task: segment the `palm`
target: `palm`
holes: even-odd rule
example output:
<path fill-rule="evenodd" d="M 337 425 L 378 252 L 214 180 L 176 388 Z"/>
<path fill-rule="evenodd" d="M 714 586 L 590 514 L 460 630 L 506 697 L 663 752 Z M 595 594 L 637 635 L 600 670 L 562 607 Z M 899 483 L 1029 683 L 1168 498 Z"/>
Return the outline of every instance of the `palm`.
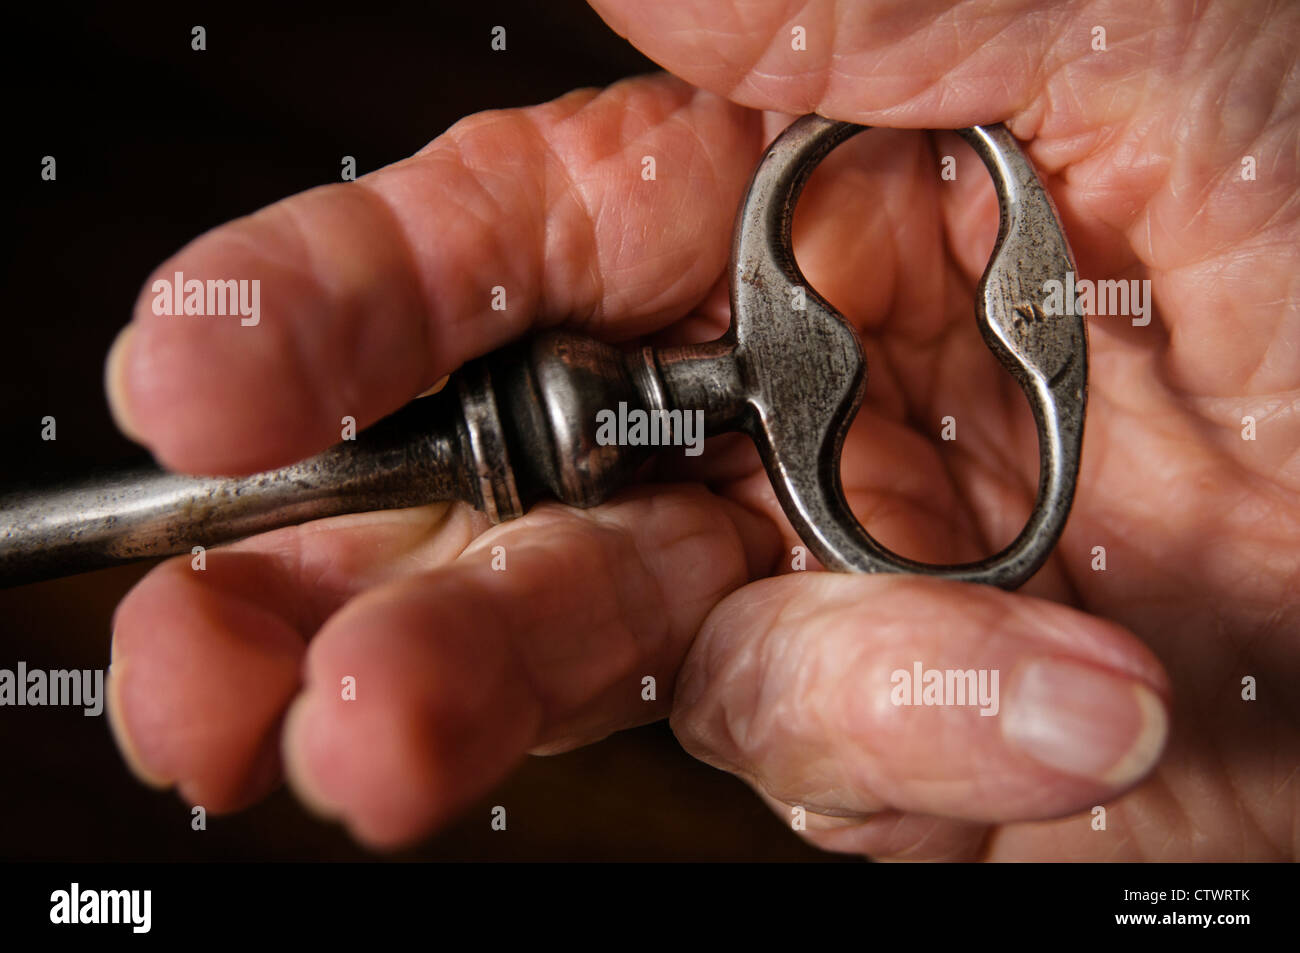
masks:
<path fill-rule="evenodd" d="M 1238 700 L 1242 676 L 1294 669 L 1298 650 L 1281 621 L 1296 568 L 1274 555 L 1300 550 L 1300 503 L 1278 412 L 1296 385 L 1294 367 L 1276 370 L 1265 383 L 1245 380 L 1280 342 L 1275 332 L 1252 338 L 1247 357 L 1226 321 L 1208 321 L 1196 312 L 1215 301 L 1224 272 L 1251 255 L 1235 242 L 1207 260 L 1204 248 L 1186 247 L 1183 229 L 1172 223 L 1146 253 L 1164 268 L 1143 268 L 1133 252 L 1123 256 L 1076 228 L 1071 231 L 1084 276 L 1148 276 L 1162 305 L 1148 327 L 1137 329 L 1124 317 L 1096 317 L 1091 324 L 1091 404 L 1078 500 L 1058 555 L 1027 590 L 1120 622 L 1139 634 L 1174 673 L 1176 740 L 1150 783 L 1121 802 L 1129 824 L 1146 833 L 1117 849 L 1075 821 L 1005 826 L 990 843 L 993 857 L 1180 859 L 1210 855 L 1286 855 L 1291 846 L 1275 832 L 1291 808 L 1280 794 L 1300 756 L 1294 718 L 1277 721 L 1288 728 L 1269 739 L 1277 765 L 1240 742 L 1255 730 L 1257 712 Z M 1032 425 L 1019 390 L 982 347 L 972 319 L 974 289 L 997 228 L 992 188 L 969 152 L 962 169 L 975 169 L 979 185 L 959 188 L 939 180 L 933 144 L 917 134 L 879 133 L 881 141 L 807 197 L 799 260 L 810 281 L 850 316 L 865 338 L 875 387 L 846 447 L 843 477 L 853 508 L 874 534 L 905 555 L 947 563 L 987 555 L 1011 540 L 1033 504 L 1036 458 Z M 1126 211 L 1117 201 L 1083 203 L 1069 194 L 1073 169 L 1085 164 L 1104 177 L 1115 154 L 1101 151 L 1080 156 L 1050 177 L 1058 202 L 1106 222 L 1123 220 Z M 781 519 L 760 468 L 726 492 Z M 1171 847 L 1170 795 L 1196 830 L 1215 832 L 1194 846 Z M 1259 300 L 1235 298 L 1237 312 L 1274 306 L 1286 295 L 1282 281 L 1250 284 Z M 1180 223 L 1194 221 L 1201 203 L 1223 199 L 1198 195 L 1164 209 Z M 1203 789 L 1203 764 L 1228 764 L 1229 808 L 1224 788 Z M 1275 428 L 1272 438 L 1241 439 L 1246 414 Z M 948 450 L 939 438 L 941 417 L 954 414 L 960 437 Z M 1204 319 L 1201 335 L 1175 334 L 1175 330 Z M 1105 548 L 1106 572 L 1093 570 L 1096 546 Z M 1241 242 L 1270 241 L 1244 226 Z M 782 520 L 789 546 L 798 542 Z M 1242 189 L 1230 176 L 1224 191 Z"/>
<path fill-rule="evenodd" d="M 298 691 L 303 639 L 314 639 L 306 665 L 308 689 L 286 727 L 285 750 L 301 792 L 375 842 L 399 841 L 436 823 L 498 777 L 525 748 L 562 749 L 667 711 L 638 701 L 625 686 L 641 672 L 681 673 L 673 724 L 690 751 L 750 778 L 777 805 L 804 804 L 822 819 L 810 836 L 826 846 L 914 856 L 1267 856 L 1286 851 L 1294 793 L 1282 791 L 1298 758 L 1294 713 L 1236 701 L 1241 676 L 1293 672 L 1284 611 L 1297 527 L 1292 425 L 1294 301 L 1288 299 L 1293 217 L 1269 216 L 1293 191 L 1178 162 L 1198 147 L 1150 137 L 1142 149 L 1174 157 L 1168 177 L 1135 168 L 1121 137 L 1089 135 L 1108 118 L 1079 96 L 1029 146 L 1060 206 L 1084 277 L 1150 277 L 1158 306 L 1149 328 L 1092 318 L 1090 410 L 1078 499 L 1058 555 L 1025 591 L 1116 621 L 1142 637 L 1173 676 L 1174 739 L 1153 780 L 1119 801 L 1123 835 L 1101 839 L 1079 818 L 1024 824 L 1107 800 L 1104 787 L 1053 774 L 1008 754 L 991 728 L 947 713 L 892 711 L 860 702 L 862 680 L 911 656 L 968 667 L 980 653 L 1010 670 L 1040 642 L 1087 644 L 1083 656 L 1161 684 L 1160 667 L 1120 630 L 1023 599 L 939 584 L 801 577 L 742 586 L 788 561 L 794 539 L 749 448 L 717 446 L 693 473 L 741 509 L 684 489 L 666 489 L 584 516 L 548 507 L 463 549 L 486 525 L 460 510 L 344 519 L 247 541 L 199 580 L 180 562 L 155 572 L 120 609 L 116 642 L 134 675 L 115 662 L 117 724 L 131 724 L 128 751 L 150 774 L 219 809 L 257 797 L 276 779 L 280 716 Z M 538 323 L 570 322 L 606 337 L 714 338 L 726 323 L 722 275 L 734 207 L 763 145 L 784 123 L 650 78 L 533 111 L 469 120 L 407 164 L 372 177 L 367 196 L 315 193 L 203 240 L 183 253 L 192 264 L 292 273 L 282 328 L 253 346 L 217 327 L 164 324 L 144 315 L 124 373 L 133 424 L 164 461 L 183 469 L 254 469 L 284 463 L 329 443 L 339 413 L 374 419 L 461 363 Z M 861 330 L 867 347 L 870 395 L 845 446 L 843 477 L 852 507 L 873 534 L 904 555 L 946 562 L 981 556 L 1010 541 L 1032 504 L 1034 438 L 1022 396 L 980 343 L 972 319 L 973 289 L 997 228 L 991 188 L 979 162 L 952 139 L 878 130 L 844 145 L 812 180 L 796 219 L 796 254 L 811 283 Z M 385 700 L 358 718 L 326 700 L 338 671 L 385 685 Z M 208 724 L 225 679 L 253 679 L 256 700 L 194 746 L 192 723 Z M 682 72 L 793 111 L 807 107 L 803 72 L 771 89 Z M 386 316 L 360 360 L 350 330 L 357 311 Z M 480 571 L 487 545 L 506 544 L 514 565 L 499 581 Z M 480 296 L 499 283 L 516 297 L 505 319 L 487 313 Z M 183 658 L 156 631 L 161 617 L 194 633 Z M 831 93 L 822 111 L 867 122 L 889 122 L 887 104 L 850 116 Z M 703 60 L 637 36 L 631 38 L 672 66 Z M 959 157 L 956 182 L 940 180 L 934 145 Z M 304 374 L 269 381 L 265 370 L 285 366 L 289 349 Z M 220 368 L 224 386 L 195 392 L 202 367 Z M 648 184 L 638 174 L 643 155 L 655 154 L 659 177 Z M 1262 723 L 1277 733 L 1258 747 L 1240 743 Z M 1261 422 L 1258 441 L 1237 436 L 1245 414 Z M 1143 115 L 1142 123 L 1175 130 L 1173 96 L 1169 116 Z M 467 696 L 444 670 L 488 686 Z M 940 419 L 952 415 L 958 440 L 939 441 Z M 1223 765 L 1216 788 L 1198 775 L 1205 763 Z M 938 93 L 929 126 L 956 107 Z M 264 417 L 268 406 L 296 422 L 291 432 Z M 1105 547 L 1107 571 L 1092 571 L 1093 547 Z M 555 586 L 557 566 L 587 588 Z M 781 25 L 750 30 L 757 47 Z M 435 706 L 436 726 L 411 715 Z M 1180 841 L 1180 828 L 1215 833 Z M 293 343 L 310 324 L 310 348 Z"/>

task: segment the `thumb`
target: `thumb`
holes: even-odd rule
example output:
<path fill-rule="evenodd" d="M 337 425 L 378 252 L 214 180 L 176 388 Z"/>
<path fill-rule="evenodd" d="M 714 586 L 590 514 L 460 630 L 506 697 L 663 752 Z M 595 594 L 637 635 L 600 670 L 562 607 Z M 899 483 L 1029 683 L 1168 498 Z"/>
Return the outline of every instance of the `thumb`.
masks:
<path fill-rule="evenodd" d="M 1026 11 L 1023 3 L 999 0 L 957 3 L 937 12 L 932 4 L 839 3 L 827 0 L 791 5 L 702 3 L 697 0 L 589 0 L 606 22 L 653 60 L 687 81 L 750 107 L 794 114 L 814 111 L 834 119 L 897 127 L 957 128 L 1005 118 L 1026 109 L 1054 82 L 1063 90 L 1083 73 L 1113 101 L 1118 93 L 1097 72 L 1114 69 L 1117 83 L 1133 62 L 1116 57 L 1104 62 L 1088 58 L 1096 9 L 1044 4 L 1042 10 Z M 1118 13 L 1106 21 L 1112 27 L 1112 43 L 1150 28 Z M 1043 110 L 1051 111 L 1051 97 L 1043 97 Z"/>
<path fill-rule="evenodd" d="M 858 576 L 807 572 L 748 584 L 721 602 L 709 615 L 679 675 L 671 725 L 693 755 L 744 778 L 775 802 L 846 824 L 865 823 L 878 812 L 923 814 L 982 824 L 1041 819 L 1074 813 L 1114 797 L 1137 783 L 1157 762 L 1167 737 L 1169 683 L 1158 661 L 1132 634 L 1110 623 L 1049 602 L 986 587 L 914 577 Z"/>

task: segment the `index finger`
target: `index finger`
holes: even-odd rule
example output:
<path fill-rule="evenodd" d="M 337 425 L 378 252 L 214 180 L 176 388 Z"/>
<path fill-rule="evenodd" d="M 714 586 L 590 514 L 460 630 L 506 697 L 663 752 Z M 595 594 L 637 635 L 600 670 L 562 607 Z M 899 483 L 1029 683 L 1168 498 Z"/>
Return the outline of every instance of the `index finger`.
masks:
<path fill-rule="evenodd" d="M 311 190 L 210 232 L 177 253 L 145 284 L 132 321 L 113 348 L 107 373 L 111 406 L 120 425 L 171 469 L 204 473 L 248 473 L 290 463 L 337 443 L 345 415 L 362 428 L 400 406 L 464 362 L 540 325 L 567 322 L 603 327 L 608 336 L 630 337 L 662 326 L 685 313 L 708 292 L 726 262 L 732 216 L 763 134 L 758 116 L 665 75 L 627 81 L 599 93 L 582 90 L 542 106 L 480 114 L 459 123 L 415 156 L 356 181 Z"/>

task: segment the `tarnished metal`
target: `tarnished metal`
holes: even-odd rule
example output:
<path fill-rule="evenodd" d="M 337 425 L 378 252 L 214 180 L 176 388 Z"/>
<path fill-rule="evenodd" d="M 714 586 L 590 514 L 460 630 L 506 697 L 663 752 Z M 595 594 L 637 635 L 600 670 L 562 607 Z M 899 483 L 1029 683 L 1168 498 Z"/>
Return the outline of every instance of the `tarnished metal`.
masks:
<path fill-rule="evenodd" d="M 463 462 L 465 438 L 456 428 L 460 411 L 455 396 L 445 392 L 417 401 L 349 441 L 293 466 L 246 477 L 188 477 L 146 467 L 111 473 L 70 485 L 9 495 L 0 502 L 0 585 L 7 586 L 85 571 L 156 556 L 191 552 L 194 546 L 207 547 L 280 527 L 345 513 L 408 507 L 439 499 L 477 501 Z"/>
<path fill-rule="evenodd" d="M 1083 316 L 1047 316 L 1042 307 L 1049 278 L 1065 283 L 1075 264 L 1050 198 L 1012 136 L 1000 125 L 961 131 L 991 172 L 999 199 L 1000 225 L 994 251 L 977 290 L 976 317 L 986 343 L 1026 392 L 1037 426 L 1041 464 L 1037 500 L 1026 526 L 1008 547 L 985 560 L 941 567 L 909 560 L 884 548 L 861 527 L 845 502 L 840 479 L 840 454 L 844 436 L 865 392 L 865 362 L 857 337 L 842 317 L 809 286 L 794 260 L 790 236 L 794 208 L 807 175 L 832 148 L 863 128 L 807 115 L 794 123 L 771 147 L 757 170 L 737 221 L 731 276 L 733 350 L 750 409 L 743 428 L 754 438 L 782 506 L 800 536 L 826 568 L 843 571 L 912 572 L 1010 587 L 1019 586 L 1042 565 L 1057 541 L 1068 516 L 1078 472 L 1086 397 L 1087 340 Z M 792 309 L 795 288 L 804 288 L 805 310 Z"/>
<path fill-rule="evenodd" d="M 1047 316 L 1042 308 L 1047 280 L 1065 283 L 1074 261 L 1050 199 L 1011 135 L 1001 125 L 962 130 L 992 175 L 1002 209 L 997 244 L 977 291 L 976 314 L 985 342 L 1026 392 L 1039 432 L 1040 475 L 1036 506 L 1014 543 L 986 560 L 958 565 L 930 565 L 906 559 L 882 547 L 860 525 L 845 502 L 839 474 L 841 444 L 865 392 L 866 365 L 855 330 L 806 282 L 793 257 L 790 226 L 801 189 L 816 165 L 837 145 L 865 128 L 807 115 L 790 126 L 766 151 L 738 215 L 730 267 L 732 323 L 724 337 L 708 344 L 624 352 L 576 334 L 551 331 L 468 364 L 439 395 L 423 398 L 357 437 L 301 464 L 247 478 L 189 478 L 145 469 L 68 488 L 12 496 L 0 502 L 0 584 L 8 585 L 147 557 L 181 552 L 324 516 L 450 500 L 469 502 L 497 521 L 517 517 L 543 496 L 584 508 L 601 502 L 632 477 L 654 446 L 600 440 L 599 417 L 612 411 L 674 421 L 661 435 L 679 439 L 685 414 L 701 410 L 705 434 L 744 431 L 754 440 L 784 510 L 806 545 L 829 570 L 913 573 L 1013 587 L 1025 582 L 1046 560 L 1065 525 L 1077 480 L 1086 396 L 1087 341 L 1082 316 Z"/>

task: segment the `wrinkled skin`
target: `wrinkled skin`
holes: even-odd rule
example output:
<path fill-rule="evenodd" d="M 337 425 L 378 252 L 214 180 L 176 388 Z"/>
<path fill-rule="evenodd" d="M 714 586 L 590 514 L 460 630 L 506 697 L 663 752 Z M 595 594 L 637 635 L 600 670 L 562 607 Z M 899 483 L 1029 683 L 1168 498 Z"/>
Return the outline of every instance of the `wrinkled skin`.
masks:
<path fill-rule="evenodd" d="M 635 490 L 587 513 L 548 505 L 497 529 L 463 506 L 352 516 L 270 533 L 209 554 L 206 573 L 179 559 L 160 565 L 129 594 L 116 615 L 110 706 L 117 738 L 137 774 L 219 812 L 252 803 L 286 776 L 303 800 L 378 848 L 424 836 L 495 785 L 528 751 L 557 752 L 666 715 L 688 752 L 747 779 L 785 820 L 805 809 L 808 840 L 825 848 L 899 859 L 1277 859 L 1296 855 L 1300 406 L 1297 55 L 1300 8 L 1284 3 L 1023 4 L 741 3 L 598 0 L 607 22 L 672 73 L 574 93 L 543 106 L 470 116 L 412 158 L 351 183 L 312 190 L 199 237 L 158 272 L 262 279 L 262 324 L 153 316 L 147 291 L 109 363 L 109 393 L 121 426 L 179 471 L 243 473 L 285 464 L 334 444 L 345 413 L 368 425 L 462 364 L 535 328 L 564 325 L 611 340 L 710 340 L 727 322 L 724 268 L 735 207 L 766 141 L 804 111 L 885 127 L 842 146 L 814 176 L 796 217 L 796 252 L 809 281 L 862 331 L 869 367 L 868 397 L 846 444 L 842 474 L 851 506 L 875 536 L 904 555 L 947 562 L 984 556 L 1012 539 L 1029 511 L 1036 481 L 1034 435 L 1023 397 L 977 338 L 971 299 L 997 229 L 993 191 L 979 160 L 954 136 L 905 131 L 1007 121 L 1057 201 L 1083 277 L 1150 279 L 1152 323 L 1092 317 L 1090 411 L 1076 505 L 1056 555 L 1020 593 L 926 579 L 791 572 L 793 537 L 753 451 L 741 438 L 716 440 L 671 483 Z M 998 669 L 1001 710 L 890 705 L 890 673 L 920 660 L 927 668 Z M 791 25 L 806 26 L 808 50 L 790 50 Z M 940 156 L 957 158 L 956 182 L 939 178 Z M 489 309 L 494 285 L 508 289 L 508 311 Z M 658 701 L 641 700 L 645 674 L 658 678 Z M 1091 807 L 1105 803 L 1107 831 L 1093 831 Z M 1106 26 L 1108 51 L 1091 50 L 1093 26 Z M 1258 679 L 1258 701 L 1241 700 L 1244 676 Z M 642 156 L 656 156 L 656 181 L 641 180 Z M 956 442 L 938 436 L 945 415 L 957 418 Z M 507 571 L 489 567 L 495 545 L 507 547 Z M 339 684 L 354 675 L 357 700 L 341 701 Z M 1257 419 L 1256 440 L 1241 439 L 1244 416 Z M 1257 158 L 1257 179 L 1240 176 L 1246 155 Z"/>

